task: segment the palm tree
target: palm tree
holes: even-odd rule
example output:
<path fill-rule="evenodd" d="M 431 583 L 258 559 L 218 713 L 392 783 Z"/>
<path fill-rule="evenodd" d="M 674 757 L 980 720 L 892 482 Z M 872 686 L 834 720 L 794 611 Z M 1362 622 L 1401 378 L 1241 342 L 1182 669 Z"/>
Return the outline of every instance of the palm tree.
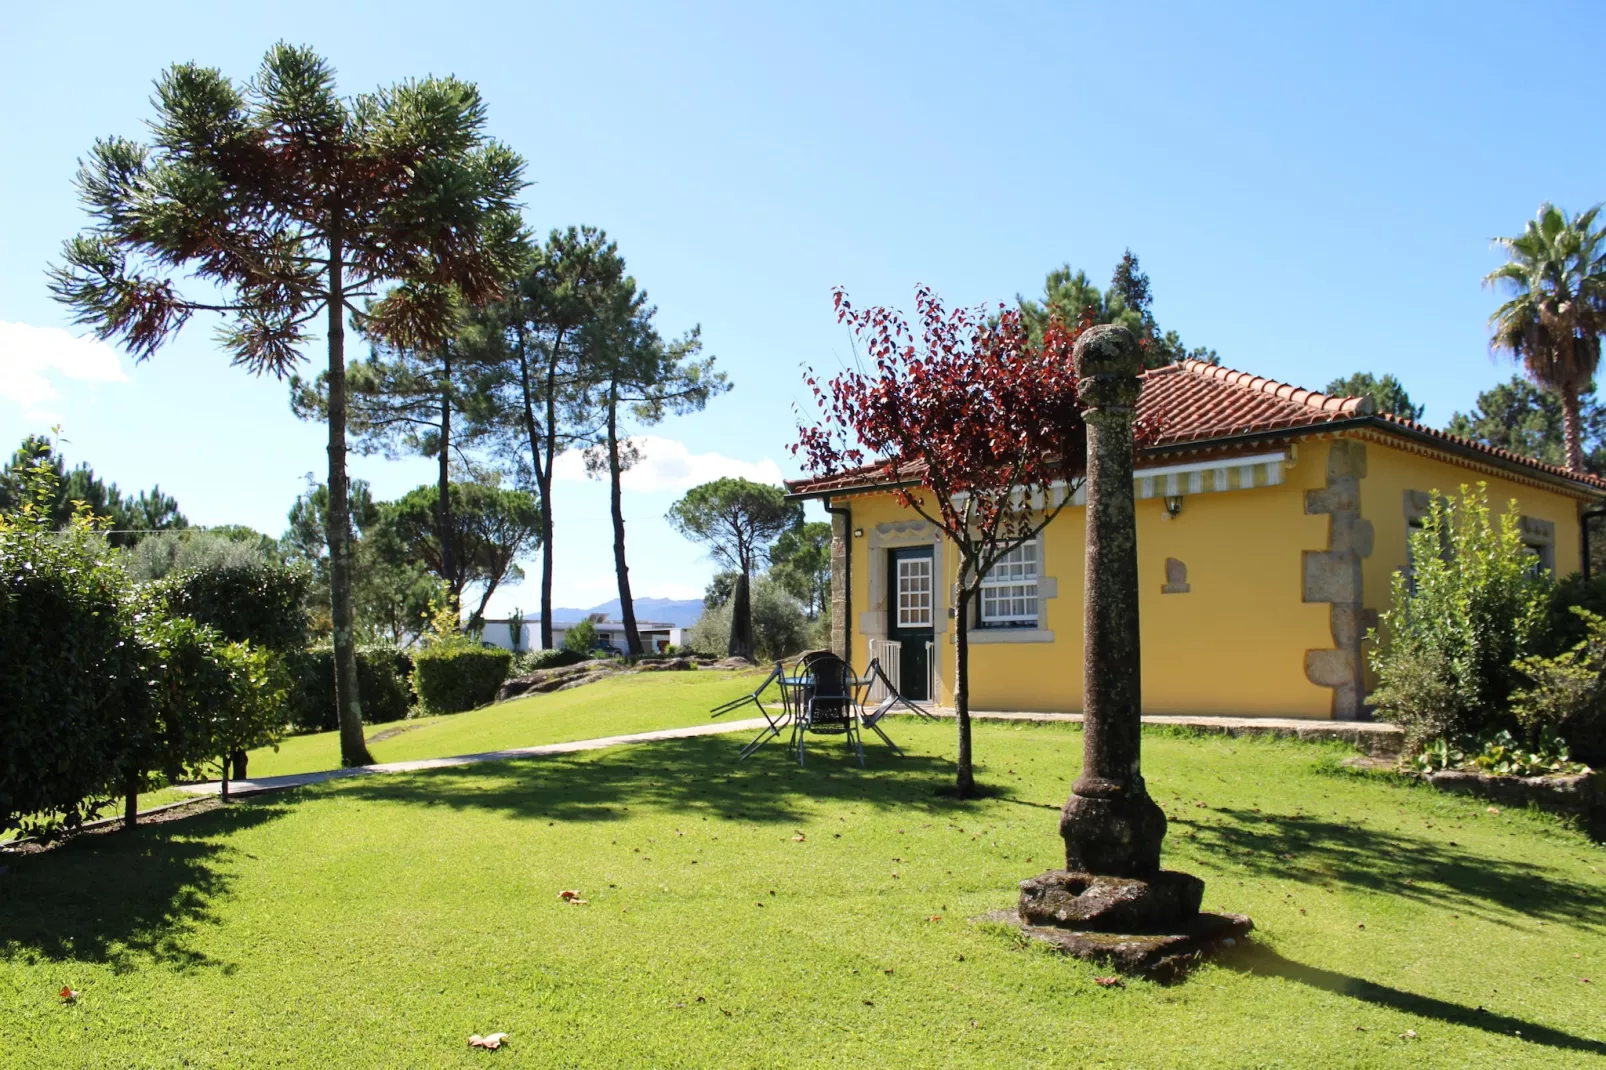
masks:
<path fill-rule="evenodd" d="M 1506 252 L 1510 262 L 1483 278 L 1486 285 L 1503 287 L 1513 295 L 1490 316 L 1491 348 L 1509 353 L 1537 385 L 1560 395 L 1562 401 L 1566 464 L 1572 471 L 1584 471 L 1579 395 L 1593 380 L 1601 355 L 1600 337 L 1606 325 L 1606 233 L 1593 228 L 1600 204 L 1569 220 L 1565 212 L 1546 202 L 1520 236 L 1494 239 L 1494 244 Z"/>

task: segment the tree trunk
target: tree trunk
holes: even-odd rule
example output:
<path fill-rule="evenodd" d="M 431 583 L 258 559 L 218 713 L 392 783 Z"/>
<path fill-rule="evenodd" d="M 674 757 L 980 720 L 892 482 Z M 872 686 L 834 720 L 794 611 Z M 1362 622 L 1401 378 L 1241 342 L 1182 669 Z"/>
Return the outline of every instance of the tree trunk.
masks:
<path fill-rule="evenodd" d="M 737 576 L 731 596 L 731 623 L 727 649 L 728 655 L 754 660 L 754 646 L 752 625 L 749 574 L 744 568 Z"/>
<path fill-rule="evenodd" d="M 968 705 L 968 615 L 971 593 L 966 586 L 960 584 L 955 615 L 956 631 L 956 665 L 954 698 L 958 736 L 956 788 L 959 795 L 968 797 L 976 793 L 973 767 L 971 722 Z"/>
<path fill-rule="evenodd" d="M 555 357 L 549 357 L 546 380 L 546 425 L 543 431 L 538 432 L 534 414 L 534 401 L 529 368 L 527 340 L 521 326 L 517 331 L 519 347 L 520 380 L 526 430 L 538 492 L 539 523 L 542 548 L 542 561 L 540 603 L 540 649 L 553 649 L 552 590 L 554 572 L 553 543 L 553 514 L 551 498 L 552 478 L 551 467 L 555 450 L 556 435 L 554 427 L 556 405 L 554 396 L 556 372 Z M 554 343 L 554 355 L 562 337 L 561 331 Z"/>
<path fill-rule="evenodd" d="M 1570 385 L 1563 388 L 1561 392 L 1566 467 L 1571 471 L 1581 473 L 1585 471 L 1584 456 L 1582 445 L 1582 426 L 1579 397 L 1577 388 Z"/>
<path fill-rule="evenodd" d="M 245 750 L 236 750 L 230 755 L 234 778 L 244 780 L 248 778 L 248 756 Z"/>
<path fill-rule="evenodd" d="M 221 763 L 220 792 L 220 801 L 225 804 L 229 802 L 229 792 L 230 766 L 229 757 L 226 753 L 222 758 Z"/>
<path fill-rule="evenodd" d="M 441 387 L 441 401 L 438 476 L 438 528 L 441 545 L 442 574 L 448 585 L 453 608 L 460 613 L 462 586 L 454 568 L 449 473 L 449 458 L 451 438 L 451 358 L 450 343 L 443 345 L 443 375 Z"/>
<path fill-rule="evenodd" d="M 346 767 L 372 763 L 364 738 L 358 687 L 352 600 L 352 536 L 346 461 L 347 400 L 344 355 L 344 300 L 340 241 L 336 238 L 330 241 L 328 312 L 328 472 L 329 506 L 326 529 L 330 559 L 335 691 L 339 720 L 342 762 Z"/>
<path fill-rule="evenodd" d="M 607 421 L 607 445 L 609 466 L 610 498 L 614 538 L 614 553 L 622 620 L 626 637 L 628 653 L 639 656 L 643 650 L 634 612 L 626 561 L 624 520 L 622 510 L 622 496 L 617 419 L 619 401 L 616 384 L 610 391 Z"/>
<path fill-rule="evenodd" d="M 124 791 L 124 827 L 132 829 L 137 824 L 138 812 L 138 799 L 140 779 L 137 775 L 131 775 L 125 780 Z"/>

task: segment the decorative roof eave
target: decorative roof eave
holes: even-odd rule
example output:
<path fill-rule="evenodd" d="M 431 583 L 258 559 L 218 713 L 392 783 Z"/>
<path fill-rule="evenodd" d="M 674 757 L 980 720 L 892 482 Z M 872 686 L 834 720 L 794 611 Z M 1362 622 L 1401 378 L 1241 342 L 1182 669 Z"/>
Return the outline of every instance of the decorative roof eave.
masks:
<path fill-rule="evenodd" d="M 1140 477 L 1143 469 L 1175 462 L 1175 458 L 1205 454 L 1228 456 L 1259 448 L 1291 443 L 1297 440 L 1353 433 L 1377 442 L 1452 461 L 1474 470 L 1546 489 L 1557 490 L 1583 501 L 1598 501 L 1606 497 L 1606 486 L 1591 476 L 1577 477 L 1556 469 L 1501 454 L 1425 428 L 1369 414 L 1361 414 L 1313 425 L 1199 439 L 1143 449 L 1134 473 Z M 801 501 L 889 493 L 923 484 L 916 478 L 878 479 L 866 473 L 865 482 L 789 491 L 787 499 Z"/>
<path fill-rule="evenodd" d="M 1561 470 L 1516 459 L 1410 424 L 1373 417 L 1364 421 L 1354 430 L 1359 437 L 1423 455 L 1450 461 L 1484 474 L 1495 475 L 1539 488 L 1561 492 L 1582 501 L 1598 502 L 1606 497 L 1606 486 L 1595 477 L 1568 474 Z M 1329 428 L 1311 428 L 1315 432 Z"/>

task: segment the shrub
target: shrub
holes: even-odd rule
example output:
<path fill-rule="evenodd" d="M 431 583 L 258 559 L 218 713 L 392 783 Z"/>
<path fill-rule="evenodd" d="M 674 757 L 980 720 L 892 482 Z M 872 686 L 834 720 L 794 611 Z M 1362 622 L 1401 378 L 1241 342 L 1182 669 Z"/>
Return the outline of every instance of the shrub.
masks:
<path fill-rule="evenodd" d="M 1530 577 L 1531 558 L 1523 546 L 1514 502 L 1496 524 L 1490 517 L 1484 483 L 1474 491 L 1462 486 L 1459 500 L 1443 500 L 1437 495 L 1421 530 L 1410 535 L 1412 577 L 1396 572 L 1392 587 L 1392 609 L 1383 616 L 1383 641 L 1371 658 L 1379 682 L 1371 698 L 1385 718 L 1402 726 L 1412 751 L 1433 738 L 1459 739 L 1513 726 L 1508 700 L 1522 680 L 1513 663 L 1525 652 L 1542 619 L 1547 582 Z"/>
<path fill-rule="evenodd" d="M 145 536 L 125 552 L 122 561 L 130 574 L 138 583 L 158 580 L 176 572 L 197 569 L 272 563 L 280 559 L 270 539 L 246 529 L 202 530 L 193 528 L 156 532 Z"/>
<path fill-rule="evenodd" d="M 364 720 L 369 723 L 381 723 L 403 719 L 408 715 L 413 696 L 408 682 L 413 668 L 412 656 L 405 650 L 386 645 L 358 647 L 357 658 L 359 694 Z M 322 646 L 286 657 L 293 681 L 289 697 L 286 721 L 298 732 L 330 731 L 338 727 L 338 710 L 335 704 L 333 654 L 331 647 Z"/>
<path fill-rule="evenodd" d="M 588 659 L 585 655 L 562 648 L 529 651 L 517 656 L 510 670 L 510 676 L 522 676 L 533 672 L 577 664 Z"/>
<path fill-rule="evenodd" d="M 1589 637 L 1590 629 L 1586 619 L 1574 612 L 1574 606 L 1606 618 L 1606 576 L 1585 577 L 1576 571 L 1554 585 L 1547 600 L 1544 623 L 1531 645 L 1533 654 L 1551 657 L 1570 651 Z"/>
<path fill-rule="evenodd" d="M 596 646 L 598 633 L 593 621 L 587 619 L 579 622 L 566 629 L 563 641 L 563 650 L 583 658 L 588 657 Z"/>
<path fill-rule="evenodd" d="M 98 523 L 81 506 L 64 531 L 55 531 L 49 505 L 55 498 L 58 482 L 44 465 L 13 472 L 20 488 L 12 512 L 0 515 L 0 828 L 21 827 L 35 833 L 79 824 L 116 791 L 129 764 L 126 740 L 141 733 L 149 711 L 142 651 L 134 636 L 135 617 L 131 583 L 95 530 Z"/>
<path fill-rule="evenodd" d="M 512 652 L 497 648 L 486 648 L 446 642 L 418 652 L 414 658 L 412 683 L 422 714 L 440 714 L 461 712 L 489 704 L 495 699 L 498 688 L 506 678 L 512 662 Z"/>
<path fill-rule="evenodd" d="M 1569 649 L 1552 657 L 1533 655 L 1518 660 L 1517 668 L 1531 683 L 1513 695 L 1512 710 L 1518 721 L 1532 736 L 1550 732 L 1567 742 L 1580 759 L 1598 767 L 1606 765 L 1606 618 L 1575 605 L 1570 613 L 1584 630 L 1584 637 Z"/>
<path fill-rule="evenodd" d="M 760 660 L 774 660 L 799 652 L 808 646 L 811 638 L 811 624 L 802 605 L 780 585 L 766 576 L 760 576 L 753 583 L 750 596 L 756 655 Z M 697 651 L 722 658 L 728 649 L 732 604 L 728 601 L 717 608 L 707 609 L 686 634 L 686 645 Z"/>
<path fill-rule="evenodd" d="M 225 641 L 249 643 L 256 647 L 282 651 L 299 650 L 306 643 L 309 624 L 305 604 L 311 577 L 307 570 L 280 564 L 259 561 L 251 562 L 217 562 L 173 573 L 159 583 L 171 613 L 190 617 L 217 630 Z"/>

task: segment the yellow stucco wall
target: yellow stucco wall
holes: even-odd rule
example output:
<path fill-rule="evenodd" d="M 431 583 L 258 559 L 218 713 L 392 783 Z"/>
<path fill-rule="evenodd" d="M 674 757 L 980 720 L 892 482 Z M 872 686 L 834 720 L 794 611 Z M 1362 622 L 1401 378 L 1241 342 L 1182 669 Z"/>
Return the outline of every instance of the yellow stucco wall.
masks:
<path fill-rule="evenodd" d="M 1550 521 L 1555 525 L 1555 564 L 1557 576 L 1564 576 L 1581 568 L 1581 540 L 1578 499 L 1546 488 L 1480 472 L 1452 462 L 1375 442 L 1367 443 L 1367 474 L 1361 485 L 1361 514 L 1372 523 L 1374 538 L 1373 553 L 1363 563 L 1363 589 L 1366 607 L 1381 610 L 1388 609 L 1392 575 L 1407 565 L 1407 518 L 1404 493 L 1409 490 L 1456 495 L 1462 485 L 1475 486 L 1480 480 L 1487 483 L 1491 510 L 1502 515 L 1514 498 L 1519 514 Z"/>
<path fill-rule="evenodd" d="M 1305 673 L 1305 652 L 1333 647 L 1329 603 L 1303 601 L 1303 552 L 1328 549 L 1329 516 L 1305 514 L 1305 492 L 1326 486 L 1330 440 L 1310 438 L 1295 446 L 1281 485 L 1185 496 L 1180 516 L 1167 520 L 1159 497 L 1137 502 L 1144 711 L 1148 713 L 1331 717 L 1334 691 L 1311 683 Z M 1081 706 L 1084 509 L 1070 506 L 1045 531 L 1040 550 L 1040 576 L 1055 580 L 1058 594 L 1044 603 L 1049 642 L 975 642 L 971 648 L 972 708 L 1002 710 L 1077 711 Z M 1363 601 L 1368 608 L 1387 609 L 1390 576 L 1406 563 L 1405 490 L 1451 490 L 1483 478 L 1498 509 L 1515 497 L 1520 513 L 1554 522 L 1556 572 L 1565 575 L 1581 564 L 1576 498 L 1368 439 L 1366 476 L 1361 482 L 1361 516 L 1373 526 L 1373 552 L 1362 561 Z M 853 540 L 853 661 L 860 666 L 868 660 L 866 620 L 885 620 L 885 602 L 871 603 L 871 559 L 884 569 L 886 549 L 876 542 L 916 517 L 887 494 L 844 499 L 853 509 L 852 527 L 865 533 Z M 938 637 L 938 701 L 951 703 L 954 677 L 953 621 L 946 620 Z M 952 595 L 958 559 L 950 547 L 939 547 L 944 616 Z M 1188 594 L 1162 594 L 1167 557 L 1187 565 Z"/>
<path fill-rule="evenodd" d="M 1300 445 L 1279 486 L 1186 496 L 1180 516 L 1167 520 L 1159 497 L 1137 503 L 1145 712 L 1324 717 L 1330 714 L 1331 690 L 1310 683 L 1304 676 L 1304 650 L 1332 646 L 1327 605 L 1301 601 L 1302 550 L 1326 547 L 1327 517 L 1303 514 L 1303 491 L 1324 485 L 1326 444 L 1315 442 Z M 1084 508 L 1070 506 L 1043 533 L 1040 573 L 1057 581 L 1057 596 L 1046 602 L 1046 625 L 1053 642 L 974 643 L 970 649 L 973 709 L 1076 711 L 1081 707 Z M 871 605 L 868 576 L 874 527 L 911 518 L 889 495 L 852 498 L 853 526 L 866 532 L 854 545 L 854 661 L 862 665 L 868 658 L 863 613 L 885 613 L 885 603 Z M 954 675 L 952 621 L 940 642 L 940 701 L 950 702 Z M 1188 594 L 1162 594 L 1167 557 L 1187 565 Z M 944 598 L 950 600 L 958 562 L 951 550 L 943 555 Z"/>

